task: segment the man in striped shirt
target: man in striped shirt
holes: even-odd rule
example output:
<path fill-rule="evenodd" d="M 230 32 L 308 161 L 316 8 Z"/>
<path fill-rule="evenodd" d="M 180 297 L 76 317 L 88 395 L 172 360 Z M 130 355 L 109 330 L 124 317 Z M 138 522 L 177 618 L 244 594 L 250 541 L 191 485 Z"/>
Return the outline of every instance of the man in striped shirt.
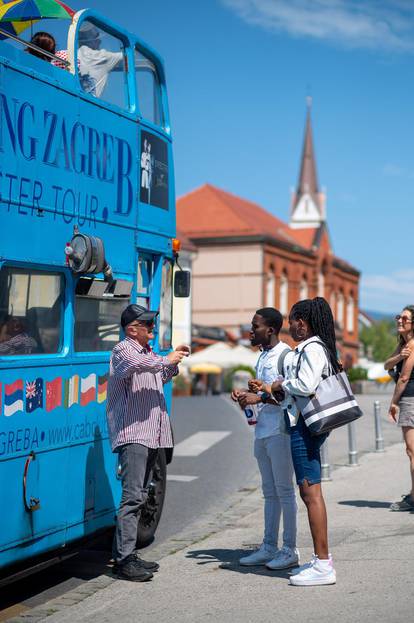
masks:
<path fill-rule="evenodd" d="M 107 414 L 112 450 L 118 453 L 121 468 L 122 494 L 114 542 L 114 553 L 118 578 L 136 581 L 145 581 L 152 578 L 152 572 L 158 570 L 159 564 L 142 560 L 136 550 L 137 533 L 140 511 L 147 498 L 147 481 L 157 458 L 158 448 L 173 447 L 172 434 L 162 386 L 178 373 L 178 365 L 189 352 L 188 346 L 180 346 L 165 357 L 158 356 L 150 349 L 149 342 L 153 337 L 154 322 L 158 312 L 150 311 L 139 305 L 129 305 L 121 315 L 121 325 L 125 332 L 125 337 L 112 351 L 108 384 Z"/>

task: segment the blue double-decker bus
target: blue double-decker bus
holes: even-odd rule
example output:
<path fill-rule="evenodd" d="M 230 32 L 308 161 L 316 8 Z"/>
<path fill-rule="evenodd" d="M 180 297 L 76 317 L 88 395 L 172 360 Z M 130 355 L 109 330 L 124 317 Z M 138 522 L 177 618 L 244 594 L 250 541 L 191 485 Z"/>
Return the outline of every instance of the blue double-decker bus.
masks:
<path fill-rule="evenodd" d="M 69 29 L 67 49 L 43 58 L 17 41 L 0 41 L 0 476 L 1 498 L 0 527 L 0 571 L 6 575 L 17 564 L 63 547 L 113 525 L 120 494 L 116 456 L 111 453 L 105 415 L 109 355 L 119 338 L 120 312 L 132 301 L 160 311 L 154 348 L 163 354 L 171 349 L 175 220 L 175 204 L 172 147 L 164 68 L 157 53 L 130 33 L 91 10 L 77 12 Z M 154 474 L 150 497 L 141 517 L 139 540 L 144 544 L 150 542 L 160 516 L 165 488 L 165 464 L 170 459 L 162 453 Z M 188 285 L 185 278 L 177 285 L 180 295 L 188 295 Z"/>

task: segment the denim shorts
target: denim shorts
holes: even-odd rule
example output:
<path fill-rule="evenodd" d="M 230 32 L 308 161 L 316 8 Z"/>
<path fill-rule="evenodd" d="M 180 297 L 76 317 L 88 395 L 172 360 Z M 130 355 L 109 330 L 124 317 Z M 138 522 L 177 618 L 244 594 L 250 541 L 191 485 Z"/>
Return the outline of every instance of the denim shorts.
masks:
<path fill-rule="evenodd" d="M 305 480 L 311 485 L 316 484 L 321 482 L 321 468 L 320 449 L 329 434 L 314 436 L 310 434 L 302 416 L 300 414 L 297 424 L 289 429 L 291 444 L 291 450 L 297 485 L 302 485 Z"/>

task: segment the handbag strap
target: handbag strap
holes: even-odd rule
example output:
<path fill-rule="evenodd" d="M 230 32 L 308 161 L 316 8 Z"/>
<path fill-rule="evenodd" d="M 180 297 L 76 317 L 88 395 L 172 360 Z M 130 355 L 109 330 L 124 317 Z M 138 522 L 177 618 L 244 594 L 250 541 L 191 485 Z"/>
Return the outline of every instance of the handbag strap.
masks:
<path fill-rule="evenodd" d="M 332 356 L 329 350 L 322 340 L 314 340 L 304 345 L 299 354 L 296 371 L 296 378 L 298 378 L 298 374 L 300 366 L 302 355 L 307 345 L 314 343 L 318 344 L 323 347 L 327 356 L 327 359 L 330 372 L 329 376 L 333 374 L 336 374 L 335 369 L 337 365 L 334 366 L 332 362 Z M 338 372 L 341 371 L 339 367 Z M 327 377 L 322 377 L 325 378 Z"/>

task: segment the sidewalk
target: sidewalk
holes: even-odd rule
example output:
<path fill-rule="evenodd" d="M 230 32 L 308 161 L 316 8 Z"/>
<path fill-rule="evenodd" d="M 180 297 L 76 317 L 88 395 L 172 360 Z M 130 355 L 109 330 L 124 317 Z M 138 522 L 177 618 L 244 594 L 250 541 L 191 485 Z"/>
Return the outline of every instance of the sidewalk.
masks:
<path fill-rule="evenodd" d="M 143 584 L 115 581 L 82 601 L 48 617 L 46 623 L 95 623 L 132 621 L 161 623 L 211 621 L 230 622 L 260 622 L 290 620 L 322 623 L 334 621 L 350 622 L 363 617 L 364 623 L 412 621 L 412 578 L 414 563 L 414 514 L 389 512 L 388 504 L 408 490 L 408 462 L 402 444 L 396 444 L 381 454 L 370 453 L 362 457 L 360 466 L 353 468 L 342 467 L 334 472 L 334 480 L 324 485 L 329 517 L 330 540 L 339 582 L 334 586 L 301 588 L 288 585 L 287 572 L 269 572 L 262 568 L 241 568 L 236 561 L 251 545 L 260 542 L 262 534 L 262 503 L 259 491 L 250 492 L 239 506 L 235 506 L 225 520 L 222 530 L 189 547 L 162 559 L 160 571 L 151 582 Z M 303 560 L 309 559 L 311 546 L 305 514 L 300 501 L 299 544 Z M 242 517 L 248 507 L 260 509 Z"/>

